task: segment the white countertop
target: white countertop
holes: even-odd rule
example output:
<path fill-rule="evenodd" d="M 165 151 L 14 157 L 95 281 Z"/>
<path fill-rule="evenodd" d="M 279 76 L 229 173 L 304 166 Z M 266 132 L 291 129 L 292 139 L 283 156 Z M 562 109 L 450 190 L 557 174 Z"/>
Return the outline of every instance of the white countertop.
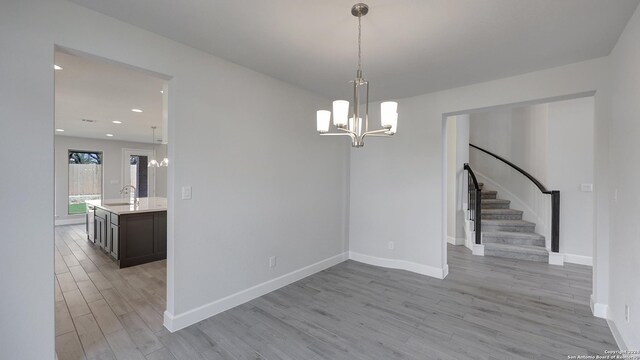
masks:
<path fill-rule="evenodd" d="M 147 198 L 139 198 L 139 205 L 127 204 L 123 204 L 129 199 L 115 199 L 93 200 L 87 200 L 86 203 L 103 209 L 110 212 L 118 215 L 127 214 L 151 212 L 162 211 L 167 211 L 167 199 L 160 197 L 149 197 Z"/>

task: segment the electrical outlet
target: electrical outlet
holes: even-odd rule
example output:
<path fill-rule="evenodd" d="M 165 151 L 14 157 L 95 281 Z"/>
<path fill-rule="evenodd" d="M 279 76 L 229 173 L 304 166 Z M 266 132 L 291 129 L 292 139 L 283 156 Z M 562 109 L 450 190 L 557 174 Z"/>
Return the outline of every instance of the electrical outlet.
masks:
<path fill-rule="evenodd" d="M 271 256 L 269 259 L 269 267 L 271 268 L 275 268 L 276 266 L 276 256 Z"/>
<path fill-rule="evenodd" d="M 395 242 L 391 241 L 389 242 L 388 243 L 388 249 L 393 250 L 394 250 L 394 243 Z"/>
<path fill-rule="evenodd" d="M 625 319 L 628 324 L 630 321 L 630 309 L 629 305 L 625 304 Z"/>

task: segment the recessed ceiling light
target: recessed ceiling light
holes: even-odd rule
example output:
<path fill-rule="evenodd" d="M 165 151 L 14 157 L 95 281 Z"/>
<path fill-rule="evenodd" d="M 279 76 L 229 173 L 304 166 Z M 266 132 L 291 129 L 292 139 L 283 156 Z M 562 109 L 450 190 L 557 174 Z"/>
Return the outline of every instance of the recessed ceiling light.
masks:
<path fill-rule="evenodd" d="M 133 112 L 140 113 L 144 112 L 140 109 L 134 108 L 130 110 Z"/>
<path fill-rule="evenodd" d="M 57 132 L 63 132 L 66 130 L 58 128 L 54 130 Z"/>
<path fill-rule="evenodd" d="M 112 137 L 115 135 L 108 133 L 105 135 L 108 137 Z"/>
<path fill-rule="evenodd" d="M 61 66 L 57 65 L 54 64 L 54 70 L 63 70 L 63 68 Z"/>
<path fill-rule="evenodd" d="M 115 121 L 112 121 L 112 123 L 117 124 L 122 124 L 122 122 L 117 120 L 113 120 Z"/>
<path fill-rule="evenodd" d="M 163 94 L 165 92 L 162 90 L 159 91 Z"/>

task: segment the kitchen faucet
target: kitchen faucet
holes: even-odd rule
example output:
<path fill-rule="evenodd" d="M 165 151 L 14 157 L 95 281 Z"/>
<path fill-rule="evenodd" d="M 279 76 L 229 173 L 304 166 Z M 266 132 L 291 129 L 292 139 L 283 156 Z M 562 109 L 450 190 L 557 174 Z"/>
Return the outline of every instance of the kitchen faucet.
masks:
<path fill-rule="evenodd" d="M 121 189 L 120 194 L 123 195 L 129 188 L 129 195 L 131 190 L 133 191 L 134 199 L 134 204 L 137 205 L 139 204 L 139 200 L 137 190 L 135 186 L 131 185 L 126 185 Z"/>

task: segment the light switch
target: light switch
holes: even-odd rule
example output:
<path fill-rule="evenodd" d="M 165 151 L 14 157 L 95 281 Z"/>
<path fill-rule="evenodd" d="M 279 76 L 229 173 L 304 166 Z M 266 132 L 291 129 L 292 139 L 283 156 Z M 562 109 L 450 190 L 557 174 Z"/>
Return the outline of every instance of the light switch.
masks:
<path fill-rule="evenodd" d="M 593 192 L 593 184 L 581 184 L 580 186 L 580 190 L 583 192 Z"/>
<path fill-rule="evenodd" d="M 190 200 L 192 197 L 192 187 L 190 186 L 186 186 L 182 187 L 182 199 L 185 200 Z"/>

